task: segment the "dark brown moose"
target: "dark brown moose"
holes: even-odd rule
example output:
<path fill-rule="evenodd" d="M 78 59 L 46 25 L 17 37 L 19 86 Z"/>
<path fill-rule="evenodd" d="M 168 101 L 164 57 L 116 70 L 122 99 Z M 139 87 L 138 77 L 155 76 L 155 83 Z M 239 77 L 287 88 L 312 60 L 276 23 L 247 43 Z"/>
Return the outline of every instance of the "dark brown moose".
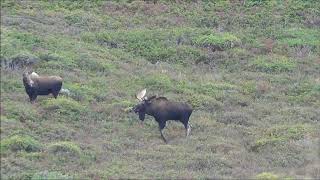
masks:
<path fill-rule="evenodd" d="M 23 83 L 25 87 L 25 90 L 29 97 L 30 98 L 30 102 L 34 102 L 36 99 L 38 95 L 48 95 L 51 93 L 53 94 L 54 98 L 57 98 L 62 86 L 62 78 L 58 76 L 40 76 L 36 73 L 35 72 L 29 73 L 31 72 L 27 72 L 23 73 Z"/>
<path fill-rule="evenodd" d="M 141 102 L 131 109 L 136 113 L 139 114 L 139 119 L 143 122 L 145 118 L 145 114 L 147 114 L 154 117 L 155 119 L 158 123 L 161 136 L 165 143 L 167 143 L 167 141 L 163 135 L 162 131 L 166 125 L 166 121 L 170 120 L 174 120 L 179 121 L 184 125 L 186 132 L 186 136 L 188 136 L 189 135 L 191 131 L 191 127 L 189 123 L 189 118 L 192 113 L 193 109 L 187 104 L 183 103 L 173 102 L 169 101 L 167 98 L 163 97 L 159 97 L 153 96 L 149 98 L 145 96 L 146 94 L 146 88 L 136 95 L 136 98 Z"/>

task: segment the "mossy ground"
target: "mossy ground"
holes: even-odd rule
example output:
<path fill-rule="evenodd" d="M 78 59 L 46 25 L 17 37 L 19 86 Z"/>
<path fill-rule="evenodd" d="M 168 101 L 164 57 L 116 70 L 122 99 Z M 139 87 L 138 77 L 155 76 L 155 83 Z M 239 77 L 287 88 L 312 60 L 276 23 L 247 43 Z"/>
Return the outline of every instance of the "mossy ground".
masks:
<path fill-rule="evenodd" d="M 239 1 L 168 1 L 164 0 L 148 1 L 104 1 L 100 0 L 90 1 L 17 1 L 1 0 L 1 179 L 86 178 L 90 179 L 109 178 L 232 178 L 284 179 L 319 178 L 319 158 L 320 84 L 319 1 L 305 1 L 301 0 L 285 1 L 272 0 L 268 1 L 253 0 Z M 143 88 L 148 88 L 148 94 L 163 95 L 172 100 L 186 102 L 195 106 L 191 118 L 192 132 L 190 137 L 185 138 L 182 124 L 170 122 L 164 132 L 170 143 L 164 144 L 159 136 L 157 123 L 148 116 L 142 128 L 136 115 L 128 111 L 136 102 L 134 95 Z M 27 64 L 32 64 L 32 69 L 41 75 L 60 75 L 64 80 L 63 87 L 70 90 L 70 96 L 59 96 L 57 100 L 50 96 L 40 96 L 33 105 L 29 102 L 22 83 L 22 72 Z"/>

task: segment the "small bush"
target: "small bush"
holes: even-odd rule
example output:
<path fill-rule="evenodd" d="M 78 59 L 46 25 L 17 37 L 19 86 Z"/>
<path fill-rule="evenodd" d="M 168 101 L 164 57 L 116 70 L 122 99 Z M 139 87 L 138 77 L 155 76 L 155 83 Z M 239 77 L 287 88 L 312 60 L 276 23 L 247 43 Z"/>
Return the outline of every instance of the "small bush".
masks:
<path fill-rule="evenodd" d="M 174 84 L 172 79 L 167 75 L 163 74 L 153 74 L 155 75 L 150 75 L 145 77 L 145 87 L 149 87 L 149 89 L 156 89 L 156 90 L 160 89 L 164 89 L 168 90 L 173 88 Z"/>
<path fill-rule="evenodd" d="M 223 105 L 222 102 L 218 101 L 213 97 L 205 95 L 188 95 L 190 96 L 186 96 L 187 102 L 194 108 L 198 110 L 208 110 L 211 112 L 216 112 L 220 110 Z"/>
<path fill-rule="evenodd" d="M 264 173 L 261 173 L 257 175 L 256 175 L 255 179 L 262 180 L 278 180 L 279 178 L 279 176 L 272 173 L 266 172 L 262 172 Z"/>
<path fill-rule="evenodd" d="M 319 89 L 320 91 L 319 85 L 313 84 L 312 83 L 307 81 L 302 81 L 304 82 L 300 82 L 296 83 L 289 87 L 289 89 L 287 93 L 286 94 L 290 96 L 304 96 L 309 94 L 313 92 L 320 92 Z"/>
<path fill-rule="evenodd" d="M 8 30 L 10 29 L 2 29 L 1 27 L 1 40 L 2 38 L 1 45 L 1 56 L 4 57 L 11 57 L 11 59 L 17 58 L 17 60 L 37 60 L 37 58 L 31 53 L 33 48 L 41 47 L 43 44 L 43 39 L 39 36 L 35 34 L 27 32 L 22 32 L 14 29 Z"/>
<path fill-rule="evenodd" d="M 52 171 L 43 171 L 41 172 L 35 173 L 31 178 L 31 180 L 43 180 L 58 179 L 62 180 L 63 179 L 72 179 L 72 177 L 61 173 L 62 172 Z"/>
<path fill-rule="evenodd" d="M 77 101 L 81 101 L 81 102 L 85 101 L 89 101 L 93 100 L 93 96 L 97 93 L 94 92 L 97 90 L 87 85 L 82 84 L 78 83 L 66 83 L 64 86 L 65 88 L 70 90 L 71 94 L 71 98 Z"/>
<path fill-rule="evenodd" d="M 287 45 L 291 47 L 299 47 L 308 46 L 313 48 L 320 47 L 320 38 L 319 31 L 315 29 L 310 29 L 296 28 L 292 28 L 294 29 L 289 29 L 284 32 L 277 35 L 279 45 Z"/>
<path fill-rule="evenodd" d="M 224 91 L 233 90 L 237 87 L 231 84 L 227 83 L 211 82 L 213 83 L 208 83 L 198 84 L 188 85 L 190 86 L 185 88 L 190 89 L 192 89 L 195 93 L 199 94 L 203 94 L 209 96 L 216 97 L 216 99 L 219 95 L 221 93 Z"/>
<path fill-rule="evenodd" d="M 1 93 L 5 93 L 3 92 L 10 93 L 14 92 L 16 93 L 21 92 L 25 92 L 24 90 L 24 86 L 22 81 L 22 77 L 21 75 L 21 79 L 15 78 L 17 79 L 1 79 Z M 2 99 L 4 99 L 4 97 L 6 96 L 2 95 Z M 25 93 L 26 98 L 29 96 Z"/>
<path fill-rule="evenodd" d="M 5 153 L 9 151 L 10 150 L 14 152 L 19 151 L 33 152 L 41 150 L 42 146 L 40 142 L 29 136 L 25 135 L 14 135 L 12 136 L 1 140 L 1 153 Z"/>
<path fill-rule="evenodd" d="M 255 93 L 257 89 L 256 84 L 255 82 L 251 81 L 247 81 L 243 83 L 242 82 L 241 92 L 244 94 L 251 94 Z"/>
<path fill-rule="evenodd" d="M 304 124 L 300 124 L 296 125 L 287 125 L 279 126 L 267 129 L 263 134 L 261 138 L 257 139 L 255 143 L 252 148 L 253 150 L 257 151 L 267 145 L 276 145 L 276 144 L 288 142 L 290 140 L 298 140 L 303 138 L 306 134 L 311 133 L 315 130 L 315 129 L 308 125 Z"/>
<path fill-rule="evenodd" d="M 44 159 L 45 156 L 43 152 L 20 152 L 19 155 L 27 159 L 31 160 L 35 160 L 37 161 L 41 159 Z"/>
<path fill-rule="evenodd" d="M 251 67 L 259 71 L 264 72 L 270 73 L 275 72 L 286 72 L 291 71 L 296 67 L 296 63 L 294 61 L 287 58 L 283 56 L 270 56 L 272 57 L 266 56 L 259 56 L 258 58 L 254 60 L 251 64 Z"/>
<path fill-rule="evenodd" d="M 58 156 L 61 156 L 74 158 L 74 157 L 78 158 L 82 156 L 82 153 L 80 147 L 78 145 L 71 142 L 65 141 L 61 141 L 63 142 L 56 142 L 49 145 L 48 146 L 48 152 Z"/>
<path fill-rule="evenodd" d="M 211 47 L 218 50 L 224 50 L 222 49 L 232 48 L 240 43 L 240 39 L 233 35 L 229 33 L 225 33 L 221 34 L 216 34 L 202 35 L 198 37 L 193 41 L 198 45 L 206 47 Z"/>
<path fill-rule="evenodd" d="M 13 119 L 21 121 L 27 121 L 25 120 L 35 121 L 39 120 L 39 115 L 36 109 L 28 102 L 25 102 L 28 104 L 6 104 L 5 113 L 6 115 L 9 119 Z"/>
<path fill-rule="evenodd" d="M 84 111 L 85 109 L 85 107 L 76 101 L 73 100 L 69 98 L 64 97 L 60 97 L 56 99 L 47 99 L 41 102 L 41 103 L 43 106 L 43 108 L 49 111 L 53 111 L 63 115 L 78 115 Z"/>
<path fill-rule="evenodd" d="M 226 124 L 235 124 L 245 126 L 249 126 L 253 123 L 250 122 L 252 119 L 253 118 L 246 113 L 240 112 L 225 112 L 223 116 L 221 118 L 217 119 L 217 122 L 220 122 Z"/>

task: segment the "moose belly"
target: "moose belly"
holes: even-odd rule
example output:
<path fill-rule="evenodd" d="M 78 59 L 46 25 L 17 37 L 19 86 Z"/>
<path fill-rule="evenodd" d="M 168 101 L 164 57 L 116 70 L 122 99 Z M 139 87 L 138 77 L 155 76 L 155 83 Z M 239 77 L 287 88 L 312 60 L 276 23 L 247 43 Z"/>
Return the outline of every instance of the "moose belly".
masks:
<path fill-rule="evenodd" d="M 170 120 L 180 120 L 181 118 L 181 114 L 176 112 L 172 112 L 167 114 L 167 119 Z"/>
<path fill-rule="evenodd" d="M 40 95 L 47 95 L 51 93 L 51 90 L 49 89 L 42 89 L 38 90 L 37 94 Z"/>

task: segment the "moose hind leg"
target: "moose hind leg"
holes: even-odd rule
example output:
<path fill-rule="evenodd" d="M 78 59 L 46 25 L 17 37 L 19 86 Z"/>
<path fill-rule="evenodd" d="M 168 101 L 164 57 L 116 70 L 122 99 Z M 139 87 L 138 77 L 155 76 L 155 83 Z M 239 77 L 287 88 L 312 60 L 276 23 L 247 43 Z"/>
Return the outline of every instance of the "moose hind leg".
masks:
<path fill-rule="evenodd" d="M 53 92 L 52 93 L 55 99 L 57 98 L 58 94 L 59 93 Z"/>
<path fill-rule="evenodd" d="M 167 141 L 163 135 L 163 133 L 162 132 L 165 126 L 165 124 L 166 123 L 162 122 L 160 123 L 159 124 L 159 128 L 161 136 L 165 143 L 167 143 Z"/>
<path fill-rule="evenodd" d="M 59 94 L 59 90 L 52 89 L 54 90 L 51 91 L 53 96 L 54 96 L 54 97 L 56 100 Z"/>
<path fill-rule="evenodd" d="M 187 120 L 184 124 L 186 135 L 186 137 L 188 137 L 191 131 L 191 127 L 188 121 Z"/>

